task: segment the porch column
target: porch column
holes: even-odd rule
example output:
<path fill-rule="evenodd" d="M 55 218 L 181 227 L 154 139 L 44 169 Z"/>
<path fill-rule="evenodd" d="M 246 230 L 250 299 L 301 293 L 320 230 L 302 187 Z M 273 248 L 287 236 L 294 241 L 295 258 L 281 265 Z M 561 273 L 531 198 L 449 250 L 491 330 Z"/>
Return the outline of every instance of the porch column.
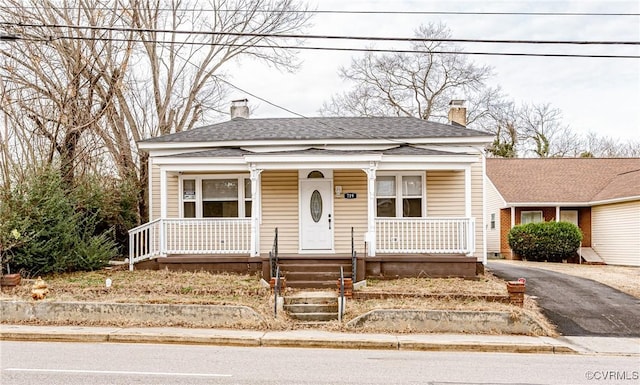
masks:
<path fill-rule="evenodd" d="M 166 256 L 166 243 L 167 245 L 165 230 L 165 226 L 164 221 L 167 216 L 167 199 L 168 201 L 167 171 L 161 168 L 160 173 L 160 219 L 161 217 L 158 238 L 159 236 L 160 254 Z"/>
<path fill-rule="evenodd" d="M 375 187 L 377 164 L 377 162 L 371 162 L 369 167 L 362 170 L 367 174 L 368 180 L 368 189 L 367 193 L 368 199 L 368 223 L 367 232 L 365 236 L 365 241 L 368 246 L 368 256 L 376 256 L 376 235 L 375 218 L 376 208 Z"/>
<path fill-rule="evenodd" d="M 250 256 L 259 256 L 259 236 L 260 206 L 259 204 L 260 200 L 259 194 L 260 190 L 259 186 L 260 182 L 260 175 L 263 170 L 255 168 L 255 166 L 252 166 L 250 171 L 251 189 L 251 199 L 252 197 L 251 206 L 251 247 Z"/>
<path fill-rule="evenodd" d="M 465 217 L 470 218 L 472 217 L 472 193 L 471 188 L 472 184 L 471 177 L 471 167 L 467 166 L 464 171 L 465 185 Z"/>
<path fill-rule="evenodd" d="M 556 209 L 555 222 L 559 222 L 560 220 L 560 206 L 556 206 Z M 544 222 L 544 217 L 543 220 Z"/>
<path fill-rule="evenodd" d="M 471 174 L 471 167 L 467 166 L 464 170 L 465 188 L 465 217 L 469 219 L 469 227 L 468 231 L 471 238 L 468 240 L 469 244 L 469 248 L 470 252 L 465 255 L 469 257 L 473 256 L 473 252 L 475 249 L 475 221 L 472 220 L 472 207 Z"/>
<path fill-rule="evenodd" d="M 167 193 L 168 195 L 167 188 L 167 172 L 165 169 L 161 169 L 160 172 L 160 218 L 165 219 L 167 216 Z"/>
<path fill-rule="evenodd" d="M 515 227 L 516 220 L 515 216 L 516 208 L 513 206 L 512 205 L 510 209 L 511 213 L 511 224 L 510 229 L 514 227 Z"/>

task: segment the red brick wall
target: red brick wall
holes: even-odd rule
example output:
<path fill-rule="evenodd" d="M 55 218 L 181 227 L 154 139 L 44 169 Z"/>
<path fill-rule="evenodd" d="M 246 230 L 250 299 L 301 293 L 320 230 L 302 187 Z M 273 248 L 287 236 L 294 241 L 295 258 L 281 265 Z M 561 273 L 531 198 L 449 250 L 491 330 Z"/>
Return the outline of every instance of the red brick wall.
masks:
<path fill-rule="evenodd" d="M 511 209 L 502 209 L 500 213 L 500 221 L 501 227 L 500 231 L 501 243 L 500 242 L 501 254 L 507 259 L 521 259 L 517 256 L 514 256 L 508 244 L 508 234 L 510 230 L 511 220 Z M 586 208 L 578 208 L 578 227 L 582 230 L 583 236 L 582 247 L 591 247 L 591 208 Z M 515 226 L 520 224 L 522 210 L 523 211 L 542 211 L 544 221 L 556 221 L 556 207 L 527 207 L 525 208 L 516 208 L 515 213 Z M 568 209 L 572 208 L 564 208 Z"/>
<path fill-rule="evenodd" d="M 500 209 L 500 251 L 503 257 L 507 259 L 514 259 L 510 248 L 508 244 L 508 234 L 511 228 L 511 210 L 507 208 L 508 209 Z"/>

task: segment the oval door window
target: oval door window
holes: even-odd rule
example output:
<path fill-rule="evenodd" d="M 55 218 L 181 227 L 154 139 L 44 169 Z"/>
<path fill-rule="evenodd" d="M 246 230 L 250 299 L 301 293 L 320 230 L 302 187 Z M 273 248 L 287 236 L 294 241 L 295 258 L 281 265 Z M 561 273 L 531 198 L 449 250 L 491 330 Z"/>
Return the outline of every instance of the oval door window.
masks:
<path fill-rule="evenodd" d="M 320 192 L 315 189 L 311 196 L 310 203 L 310 212 L 312 218 L 316 223 L 320 221 L 322 214 L 322 198 Z"/>

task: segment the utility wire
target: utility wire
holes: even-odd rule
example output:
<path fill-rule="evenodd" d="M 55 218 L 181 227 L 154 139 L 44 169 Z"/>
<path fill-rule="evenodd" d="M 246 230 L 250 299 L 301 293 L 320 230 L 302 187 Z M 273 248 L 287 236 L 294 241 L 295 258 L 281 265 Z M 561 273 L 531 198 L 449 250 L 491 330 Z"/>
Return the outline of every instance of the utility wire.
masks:
<path fill-rule="evenodd" d="M 342 35 L 323 35 L 289 34 L 256 33 L 238 32 L 228 32 L 181 30 L 155 29 L 120 27 L 84 26 L 57 24 L 38 24 L 1 22 L 0 25 L 12 27 L 17 27 L 75 29 L 97 30 L 103 31 L 157 33 L 215 36 L 256 37 L 272 38 L 303 39 L 342 40 L 371 41 L 414 42 L 440 42 L 463 43 L 486 43 L 509 44 L 555 44 L 578 45 L 640 45 L 640 41 L 586 41 L 564 40 L 525 40 L 503 39 L 467 39 L 445 38 L 401 37 L 348 36 Z"/>
<path fill-rule="evenodd" d="M 506 16 L 587 16 L 610 17 L 640 16 L 640 13 L 610 12 L 523 12 L 473 11 L 405 11 L 383 10 L 330 10 L 332 9 L 305 10 L 256 9 L 252 10 L 236 8 L 237 9 L 227 8 L 216 9 L 206 8 L 192 8 L 180 10 L 182 12 L 216 12 L 237 13 L 241 12 L 264 13 L 293 13 L 316 14 L 327 14 L 380 15 L 469 15 L 473 16 L 477 15 Z M 141 7 L 137 9 L 143 10 L 176 11 L 172 8 L 147 8 Z M 9 9 L 39 9 L 39 7 L 29 6 L 20 7 L 16 6 L 3 7 Z M 56 9 L 65 10 L 80 10 L 85 8 L 77 7 L 56 7 Z M 107 7 L 95 7 L 94 10 L 112 10 L 115 8 Z"/>
<path fill-rule="evenodd" d="M 621 59 L 639 59 L 640 55 L 633 55 L 593 54 L 544 53 L 506 52 L 474 51 L 454 51 L 420 50 L 384 49 L 366 48 L 321 47 L 307 46 L 279 45 L 272 45 L 252 44 L 249 46 L 245 44 L 196 42 L 191 41 L 183 42 L 156 40 L 145 40 L 145 42 L 161 44 L 200 45 L 231 47 L 261 48 L 321 51 L 360 52 L 385 53 L 427 54 L 473 55 L 496 56 L 531 57 L 550 57 L 573 58 L 598 58 Z M 106 38 L 72 37 L 51 37 L 46 39 L 34 38 L 25 38 L 24 40 L 47 42 L 62 39 L 90 41 L 108 41 L 131 42 L 140 42 L 142 40 L 122 38 Z"/>

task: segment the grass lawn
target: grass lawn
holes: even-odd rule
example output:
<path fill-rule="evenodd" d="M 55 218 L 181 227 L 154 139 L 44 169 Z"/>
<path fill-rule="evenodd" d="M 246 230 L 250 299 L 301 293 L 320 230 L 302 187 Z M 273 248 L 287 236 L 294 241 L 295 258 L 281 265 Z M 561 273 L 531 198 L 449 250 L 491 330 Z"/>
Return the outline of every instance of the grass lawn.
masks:
<path fill-rule="evenodd" d="M 280 330 L 310 327 L 287 317 L 273 318 L 273 296 L 270 289 L 261 286 L 257 276 L 224 274 L 213 274 L 202 272 L 144 271 L 104 270 L 92 272 L 73 273 L 43 277 L 48 284 L 50 292 L 44 301 L 79 301 L 124 303 L 246 305 L 263 315 L 267 323 L 254 326 L 261 329 Z M 476 280 L 453 278 L 442 279 L 414 278 L 394 280 L 369 280 L 367 287 L 361 291 L 416 294 L 415 297 L 357 300 L 348 300 L 344 320 L 349 320 L 374 309 L 464 310 L 479 311 L 507 311 L 515 314 L 526 313 L 543 323 L 551 336 L 555 332 L 540 313 L 534 301 L 526 299 L 524 309 L 502 303 L 473 298 L 446 297 L 449 295 L 506 295 L 506 287 L 503 281 L 487 273 L 484 277 Z M 20 286 L 13 288 L 3 288 L 0 298 L 5 300 L 16 299 L 31 301 L 31 280 L 24 280 Z M 331 330 L 342 330 L 346 327 L 336 321 L 321 325 L 311 327 Z M 419 294 L 443 294 L 442 298 L 421 298 Z M 111 288 L 107 288 L 105 282 L 107 278 L 112 280 Z M 118 326 L 135 326 L 124 320 Z M 294 290 L 287 288 L 286 294 Z"/>

